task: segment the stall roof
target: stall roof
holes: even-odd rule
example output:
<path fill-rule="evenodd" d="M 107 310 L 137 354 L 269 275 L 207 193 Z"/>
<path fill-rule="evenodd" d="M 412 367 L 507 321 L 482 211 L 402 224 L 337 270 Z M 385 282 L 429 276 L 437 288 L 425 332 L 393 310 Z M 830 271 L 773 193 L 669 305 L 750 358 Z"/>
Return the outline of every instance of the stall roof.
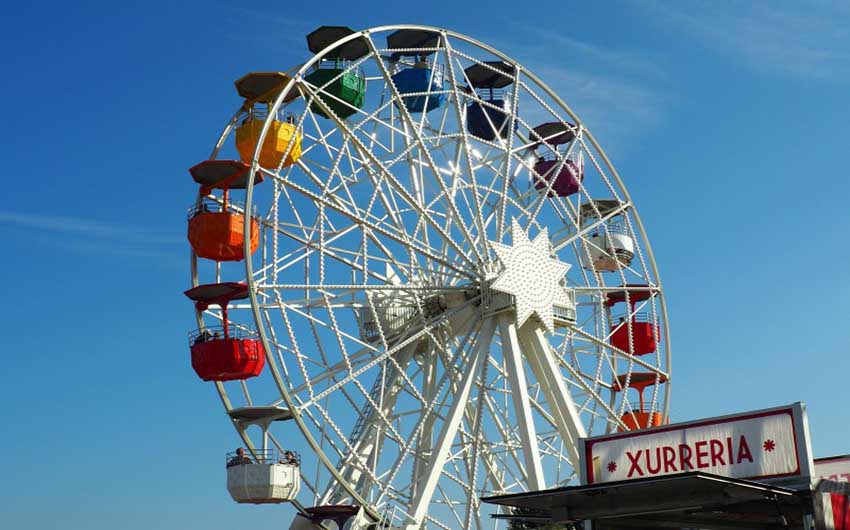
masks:
<path fill-rule="evenodd" d="M 803 516 L 811 511 L 810 491 L 798 491 L 747 480 L 735 479 L 699 472 L 691 472 L 678 475 L 607 483 L 558 488 L 533 492 L 495 496 L 483 498 L 484 502 L 514 508 L 514 514 L 498 514 L 493 517 L 512 519 L 540 521 L 543 516 L 554 522 L 565 522 L 595 520 L 597 530 L 624 528 L 693 528 L 727 530 L 733 528 L 759 528 L 784 527 L 783 518 L 789 528 L 802 528 Z"/>

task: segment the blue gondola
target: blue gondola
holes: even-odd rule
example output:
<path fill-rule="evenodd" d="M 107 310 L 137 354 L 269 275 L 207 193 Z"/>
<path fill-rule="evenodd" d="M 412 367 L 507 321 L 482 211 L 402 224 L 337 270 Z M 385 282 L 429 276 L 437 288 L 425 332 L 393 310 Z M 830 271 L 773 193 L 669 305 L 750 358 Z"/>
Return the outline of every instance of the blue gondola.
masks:
<path fill-rule="evenodd" d="M 512 104 L 509 96 L 503 88 L 513 83 L 514 67 L 502 61 L 492 61 L 468 67 L 465 71 L 465 75 L 470 85 L 470 91 L 474 91 L 482 102 L 474 101 L 467 106 L 467 129 L 472 135 L 484 140 L 493 141 L 498 137 L 507 138 L 511 130 L 516 130 L 518 125 L 515 121 L 512 128 L 508 123 Z"/>
<path fill-rule="evenodd" d="M 444 88 L 444 79 L 442 67 L 429 65 L 428 56 L 433 54 L 440 41 L 440 35 L 436 32 L 424 30 L 403 29 L 390 34 L 387 38 L 388 47 L 392 53 L 391 58 L 396 65 L 396 71 L 392 76 L 392 80 L 400 94 L 407 110 L 412 113 L 429 112 L 442 104 L 445 98 L 445 93 L 440 93 Z M 404 58 L 419 59 L 413 64 L 405 63 Z M 405 94 L 419 94 L 411 96 L 405 96 Z"/>

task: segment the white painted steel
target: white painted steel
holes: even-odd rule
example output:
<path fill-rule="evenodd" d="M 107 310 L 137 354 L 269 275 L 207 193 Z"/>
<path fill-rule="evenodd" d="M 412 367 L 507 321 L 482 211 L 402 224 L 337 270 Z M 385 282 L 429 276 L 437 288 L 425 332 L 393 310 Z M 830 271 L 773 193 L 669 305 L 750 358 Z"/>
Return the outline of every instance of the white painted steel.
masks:
<path fill-rule="evenodd" d="M 525 369 L 515 323 L 508 314 L 501 314 L 499 318 L 499 329 L 506 360 L 506 369 L 511 387 L 511 392 L 514 408 L 517 412 L 517 424 L 522 444 L 522 453 L 524 458 L 528 485 L 530 490 L 539 490 L 545 488 L 545 480 L 540 459 L 540 454 L 537 442 L 537 435 L 531 408 L 531 402 L 528 391 L 528 382 L 525 376 Z"/>
<path fill-rule="evenodd" d="M 302 490 L 296 505 L 359 504 L 365 509 L 355 526 L 387 517 L 394 527 L 478 530 L 484 525 L 477 500 L 480 495 L 567 484 L 576 479 L 577 438 L 616 430 L 634 398 L 611 392 L 613 376 L 648 370 L 670 377 L 669 332 L 660 280 L 636 211 L 615 170 L 583 122 L 528 70 L 498 51 L 463 35 L 435 28 L 403 24 L 357 32 L 336 44 L 365 38 L 369 53 L 344 68 L 363 70 L 368 80 L 367 105 L 345 120 L 331 113 L 327 103 L 335 98 L 304 79 L 329 49 L 289 72 L 292 78 L 269 112 L 288 112 L 303 135 L 301 159 L 289 168 L 260 168 L 257 154 L 271 122 L 267 121 L 251 167 L 266 179 L 246 190 L 245 211 L 260 211 L 260 250 L 240 269 L 238 263 L 209 266 L 193 257 L 193 284 L 240 280 L 250 283 L 250 304 L 231 304 L 229 314 L 238 326 L 257 327 L 267 352 L 267 369 L 260 377 L 239 383 L 216 384 L 226 410 L 247 404 L 280 405 L 292 410 L 292 421 L 272 423 L 265 437 L 234 424 L 251 452 L 260 446 L 281 450 L 300 432 L 303 440 Z M 441 38 L 429 60 L 444 71 L 445 102 L 428 114 L 409 112 L 391 75 L 404 64 L 392 61 L 382 38 L 399 28 L 435 31 Z M 493 285 L 506 268 L 495 248 L 511 249 L 514 220 L 530 241 L 543 234 L 552 264 L 566 264 L 561 295 L 549 296 L 558 277 L 523 285 L 531 318 L 518 328 L 515 297 Z M 517 129 L 502 142 L 478 139 L 464 127 L 470 104 L 495 109 L 467 89 L 467 67 L 497 59 L 513 65 L 506 121 Z M 644 284 L 654 296 L 638 305 L 661 329 L 659 352 L 640 357 L 610 347 L 611 315 L 604 298 L 622 284 Z M 583 161 L 585 176 L 577 195 L 550 198 L 551 181 L 539 192 L 533 157 L 545 154 Z M 559 147 L 531 138 L 531 128 L 547 120 L 575 124 L 576 140 Z M 606 241 L 631 242 L 632 261 L 612 267 L 584 267 L 588 255 L 597 263 L 615 258 Z M 228 140 L 244 114 L 240 109 L 224 129 L 211 158 L 228 158 Z M 668 412 L 669 385 L 647 391 L 646 402 L 653 411 Z M 580 206 L 596 199 L 614 200 L 620 207 L 581 219 Z M 221 312 L 216 307 L 198 314 L 199 324 L 220 321 Z M 540 326 L 548 316 L 538 300 L 552 300 L 552 326 Z M 282 103 L 295 90 L 302 97 Z"/>

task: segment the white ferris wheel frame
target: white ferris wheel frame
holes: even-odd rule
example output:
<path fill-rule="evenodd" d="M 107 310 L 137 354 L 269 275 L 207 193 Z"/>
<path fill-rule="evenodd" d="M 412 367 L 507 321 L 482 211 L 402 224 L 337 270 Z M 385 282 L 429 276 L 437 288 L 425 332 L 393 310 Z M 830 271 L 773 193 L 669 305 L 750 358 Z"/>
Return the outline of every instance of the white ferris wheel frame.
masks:
<path fill-rule="evenodd" d="M 332 49 L 356 39 L 365 38 L 370 46 L 370 52 L 380 64 L 380 56 L 370 34 L 400 30 L 422 30 L 440 33 L 444 46 L 449 37 L 476 47 L 516 67 L 515 75 L 518 80 L 520 72 L 555 102 L 573 121 L 597 154 L 620 193 L 636 226 L 635 233 L 641 235 L 642 249 L 649 261 L 649 271 L 654 279 L 653 289 L 658 302 L 664 347 L 664 363 L 667 380 L 664 390 L 663 402 L 658 410 L 666 414 L 669 410 L 670 393 L 671 351 L 669 324 L 661 282 L 654 255 L 639 215 L 619 174 L 597 140 L 573 111 L 561 98 L 530 71 L 508 56 L 485 44 L 459 33 L 439 28 L 419 25 L 387 25 L 356 32 L 330 45 L 298 68 L 290 70 L 291 78 L 269 109 L 269 115 L 277 114 L 287 95 L 303 80 L 304 75 Z M 373 519 L 379 520 L 382 516 L 342 473 L 331 460 L 299 411 L 299 404 L 295 402 L 272 353 L 274 347 L 268 335 L 262 313 L 251 255 L 250 237 L 244 237 L 245 274 L 249 289 L 251 312 L 267 355 L 268 365 L 284 405 L 292 411 L 292 418 L 321 464 L 354 503 L 360 504 Z M 543 364 L 552 362 L 551 356 L 540 352 L 541 346 L 549 343 L 544 336 L 536 343 L 527 337 L 519 337 L 515 327 L 503 313 L 498 319 L 490 318 L 478 332 L 488 338 L 478 343 L 487 345 L 498 328 L 506 361 L 514 367 L 507 375 L 514 379 L 511 386 L 515 389 L 523 389 L 523 365 L 520 352 L 538 351 L 536 372 L 543 375 L 536 379 L 542 384 L 547 374 L 560 374 L 558 366 Z M 518 391 L 512 396 L 521 432 L 525 431 L 524 443 L 536 442 L 526 387 L 524 392 Z M 411 515 L 417 525 L 425 520 L 430 498 L 442 470 L 432 471 L 425 487 L 420 490 L 420 501 Z M 541 463 L 535 451 L 523 450 L 524 463 L 529 472 L 527 488 L 543 487 Z M 473 367 L 459 383 L 458 400 L 465 402 L 474 383 L 482 357 L 476 350 L 472 363 Z M 565 416 L 570 416 L 571 403 L 559 399 L 565 392 L 561 378 L 554 377 L 547 380 L 552 399 Z M 254 198 L 254 178 L 248 178 L 244 212 L 245 227 L 249 230 Z M 252 176 L 260 171 L 259 159 L 261 148 L 270 128 L 271 120 L 266 120 L 258 141 L 250 171 Z M 210 158 L 216 158 L 225 141 L 233 130 L 241 113 L 241 108 L 224 128 Z M 553 421 L 566 424 L 573 440 L 584 432 L 575 428 L 580 419 L 561 417 Z M 446 422 L 450 426 L 460 422 L 464 412 L 462 407 L 453 407 Z M 233 408 L 223 384 L 217 381 L 216 387 L 226 410 Z M 193 255 L 192 266 L 193 285 L 199 284 L 197 260 Z M 236 428 L 249 448 L 252 444 L 244 429 Z M 330 117 L 341 130 L 347 125 L 331 113 Z M 445 452 L 449 450 L 449 445 L 440 440 L 437 445 Z M 197 314 L 199 326 L 203 325 L 202 313 Z M 394 89 L 394 99 L 400 99 L 398 91 Z M 507 219 L 500 219 L 500 223 L 506 224 Z"/>

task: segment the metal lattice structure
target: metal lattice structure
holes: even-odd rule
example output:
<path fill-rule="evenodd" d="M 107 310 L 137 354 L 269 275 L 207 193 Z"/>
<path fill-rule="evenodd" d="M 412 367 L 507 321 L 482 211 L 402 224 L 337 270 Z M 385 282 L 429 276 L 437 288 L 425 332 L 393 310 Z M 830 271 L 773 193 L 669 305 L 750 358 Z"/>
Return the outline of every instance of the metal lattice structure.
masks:
<path fill-rule="evenodd" d="M 584 123 L 551 89 L 510 57 L 468 37 L 442 29 L 405 25 L 347 33 L 326 43 L 308 62 L 290 71 L 276 97 L 241 106 L 221 135 L 211 158 L 222 158 L 235 131 L 249 119 L 260 119 L 245 197 L 244 226 L 258 222 L 258 249 L 245 237 L 244 263 L 204 263 L 193 256 L 194 284 L 246 281 L 250 298 L 227 305 L 235 329 L 257 329 L 266 355 L 266 369 L 256 378 L 215 383 L 227 411 L 261 406 L 285 410 L 285 421 L 263 424 L 264 441 L 257 440 L 249 422 L 233 421 L 249 449 L 283 447 L 299 432 L 311 452 L 303 454 L 297 507 L 350 504 L 362 506 L 364 516 L 387 527 L 477 529 L 494 524 L 479 511 L 479 496 L 563 485 L 576 480 L 577 438 L 636 426 L 639 414 L 665 419 L 669 409 L 670 347 L 664 299 L 652 253 L 633 204 L 617 172 Z M 271 116 L 295 129 L 282 145 L 285 155 L 275 166 L 262 159 L 264 146 L 276 126 Z M 222 311 L 209 307 L 197 314 L 201 327 L 221 323 Z M 403 78 L 425 75 L 424 90 L 410 91 Z M 227 203 L 229 199 L 206 189 L 202 200 Z M 632 405 L 628 389 L 640 389 L 641 405 Z M 638 373 L 645 386 L 631 384 Z"/>

